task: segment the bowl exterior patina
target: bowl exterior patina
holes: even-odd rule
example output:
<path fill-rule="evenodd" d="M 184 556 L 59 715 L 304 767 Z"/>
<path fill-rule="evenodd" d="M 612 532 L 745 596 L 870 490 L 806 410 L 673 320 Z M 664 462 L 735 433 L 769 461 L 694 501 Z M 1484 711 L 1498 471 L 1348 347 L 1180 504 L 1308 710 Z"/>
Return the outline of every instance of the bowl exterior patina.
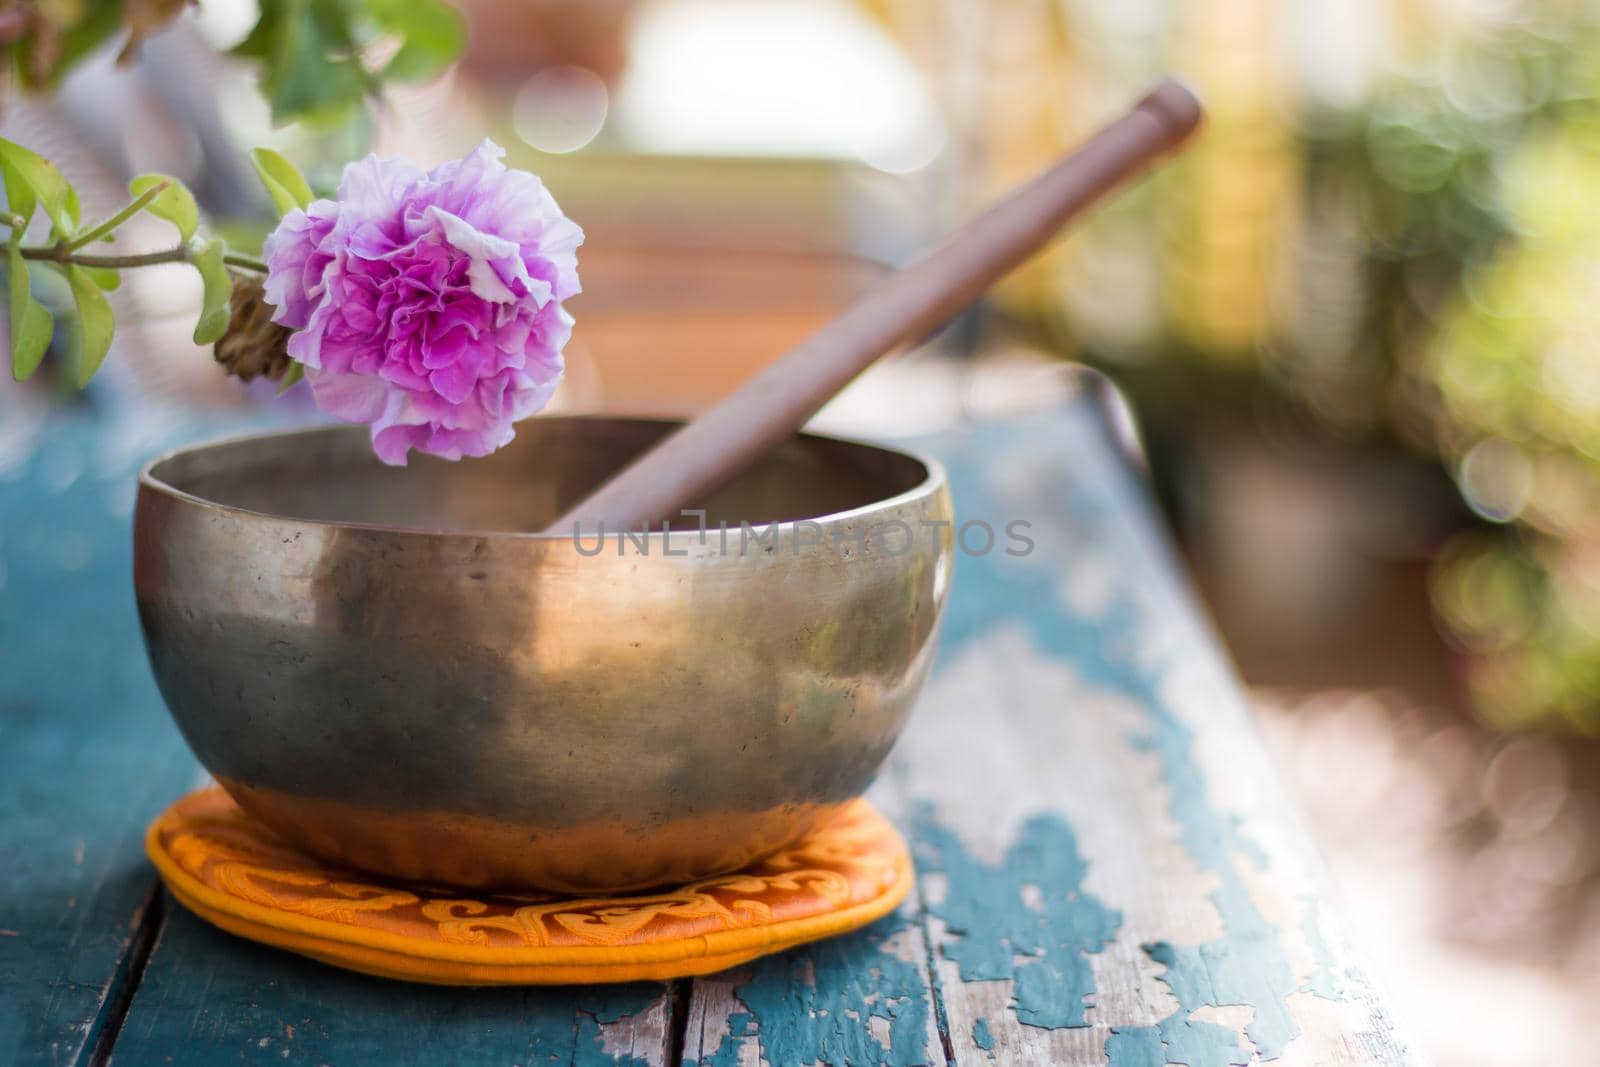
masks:
<path fill-rule="evenodd" d="M 492 457 L 454 465 L 420 456 L 404 469 L 382 467 L 355 426 L 236 439 L 159 458 L 141 475 L 135 526 L 135 587 L 153 670 L 174 717 L 199 759 L 246 810 L 298 846 L 330 861 L 403 880 L 478 888 L 603 892 L 682 882 L 736 869 L 793 842 L 865 789 L 895 740 L 930 664 L 951 566 L 951 502 L 939 467 L 900 452 L 810 435 L 791 440 L 704 503 L 706 532 L 697 516 L 651 534 L 532 534 L 673 426 L 652 420 L 548 417 L 524 423 L 514 444 Z"/>

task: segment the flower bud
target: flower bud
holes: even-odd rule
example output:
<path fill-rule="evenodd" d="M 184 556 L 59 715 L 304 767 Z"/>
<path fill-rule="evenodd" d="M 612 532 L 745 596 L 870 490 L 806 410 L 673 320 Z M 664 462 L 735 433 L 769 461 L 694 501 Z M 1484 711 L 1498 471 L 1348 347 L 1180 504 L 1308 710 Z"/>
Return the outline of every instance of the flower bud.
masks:
<path fill-rule="evenodd" d="M 292 364 L 286 348 L 291 330 L 272 321 L 274 307 L 265 301 L 263 280 L 260 276 L 235 273 L 230 303 L 230 320 L 227 332 L 214 345 L 214 358 L 231 374 L 247 382 L 259 376 L 274 380 L 282 379 Z"/>

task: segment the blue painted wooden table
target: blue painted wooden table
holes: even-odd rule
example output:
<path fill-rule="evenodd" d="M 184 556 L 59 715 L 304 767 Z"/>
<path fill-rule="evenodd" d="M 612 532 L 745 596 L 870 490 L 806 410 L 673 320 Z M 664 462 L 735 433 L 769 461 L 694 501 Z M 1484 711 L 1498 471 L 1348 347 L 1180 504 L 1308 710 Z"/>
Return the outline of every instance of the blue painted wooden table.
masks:
<path fill-rule="evenodd" d="M 129 527 L 136 462 L 159 449 L 224 428 L 162 413 L 0 420 L 0 929 L 0 1063 L 739 1064 L 870 1063 L 1385 1064 L 1415 1063 L 1327 899 L 1318 865 L 1253 734 L 1239 687 L 1198 614 L 1097 385 L 1085 377 L 1065 406 L 1003 423 L 972 423 L 921 443 L 947 461 L 962 517 L 1029 522 L 1034 551 L 960 556 L 938 664 L 912 723 L 872 795 L 911 839 L 920 869 L 916 891 L 898 913 L 866 930 L 697 981 L 612 987 L 476 990 L 409 986 L 347 973 L 219 933 L 180 910 L 161 892 L 140 848 L 144 824 L 200 776 L 160 702 L 144 660 L 130 588 Z"/>

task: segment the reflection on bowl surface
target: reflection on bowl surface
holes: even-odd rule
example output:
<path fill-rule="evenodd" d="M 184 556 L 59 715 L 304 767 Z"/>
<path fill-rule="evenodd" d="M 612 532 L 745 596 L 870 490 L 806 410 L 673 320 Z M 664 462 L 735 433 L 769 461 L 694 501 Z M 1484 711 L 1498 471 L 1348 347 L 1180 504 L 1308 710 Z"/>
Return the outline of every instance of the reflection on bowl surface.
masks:
<path fill-rule="evenodd" d="M 864 789 L 895 740 L 929 666 L 951 565 L 949 495 L 937 466 L 889 449 L 806 435 L 789 441 L 704 503 L 710 529 L 606 537 L 532 534 L 673 426 L 662 421 L 549 417 L 524 423 L 514 444 L 490 458 L 454 464 L 419 456 L 405 469 L 383 467 L 371 454 L 362 427 L 317 429 L 199 446 L 155 461 L 141 477 L 135 528 L 135 587 L 153 669 L 171 711 L 200 760 L 250 813 L 321 858 L 397 878 L 478 888 L 613 891 L 684 881 L 734 869 L 792 842 Z"/>

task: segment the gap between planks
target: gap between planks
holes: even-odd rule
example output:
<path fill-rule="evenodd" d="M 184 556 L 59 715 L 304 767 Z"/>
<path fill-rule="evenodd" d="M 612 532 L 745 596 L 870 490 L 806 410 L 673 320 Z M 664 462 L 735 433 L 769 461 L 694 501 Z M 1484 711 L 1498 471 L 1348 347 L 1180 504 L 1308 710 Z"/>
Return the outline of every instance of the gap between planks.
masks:
<path fill-rule="evenodd" d="M 105 1067 L 110 1062 L 113 1051 L 166 920 L 170 905 L 165 891 L 158 878 L 152 876 L 150 888 L 138 912 L 128 950 L 119 965 L 95 1023 L 95 1038 L 86 1044 L 77 1062 L 85 1067 Z"/>

